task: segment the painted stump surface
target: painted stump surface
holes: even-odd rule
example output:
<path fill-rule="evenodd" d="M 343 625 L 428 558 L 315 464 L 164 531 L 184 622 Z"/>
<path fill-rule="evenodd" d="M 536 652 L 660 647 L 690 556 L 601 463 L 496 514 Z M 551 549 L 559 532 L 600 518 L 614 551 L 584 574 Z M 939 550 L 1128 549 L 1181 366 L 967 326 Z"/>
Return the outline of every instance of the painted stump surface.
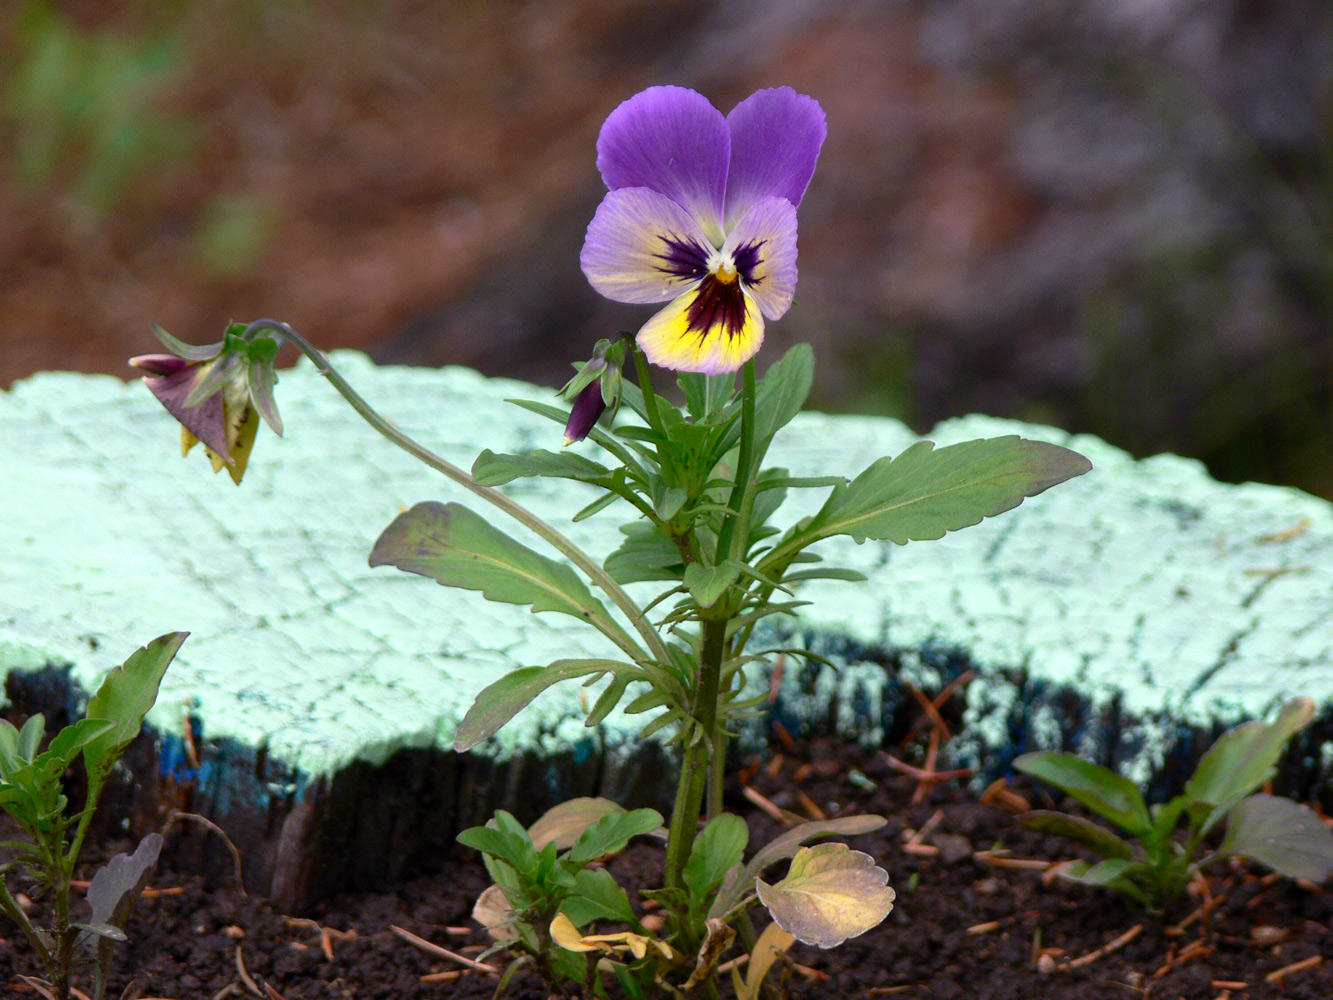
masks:
<path fill-rule="evenodd" d="M 155 635 L 178 629 L 193 633 L 166 677 L 129 797 L 142 823 L 166 805 L 188 806 L 232 827 L 251 860 L 247 880 L 295 907 L 320 893 L 389 876 L 501 804 L 527 813 L 568 794 L 607 793 L 628 801 L 662 802 L 669 793 L 661 747 L 637 742 L 635 720 L 614 715 L 595 732 L 583 727 L 578 686 L 553 688 L 474 756 L 449 752 L 455 726 L 478 690 L 511 668 L 613 651 L 606 641 L 563 616 L 539 615 L 366 562 L 373 540 L 401 509 L 428 498 L 479 503 L 369 430 L 308 363 L 282 373 L 278 396 L 288 435 L 279 440 L 263 429 L 242 487 L 212 473 L 201 453 L 178 459 L 176 426 L 144 387 L 105 376 L 43 373 L 0 395 L 0 497 L 0 669 L 18 706 L 74 712 L 101 675 Z M 926 436 L 939 444 L 1015 433 L 1076 448 L 1095 468 L 997 518 L 929 543 L 825 541 L 825 559 L 866 572 L 869 583 L 808 583 L 798 596 L 812 602 L 768 637 L 829 655 L 840 669 L 787 663 L 773 712 L 789 731 L 828 727 L 864 741 L 883 737 L 904 705 L 900 681 L 934 690 L 968 668 L 966 731 L 950 747 L 954 759 L 994 776 L 1023 749 L 1064 746 L 1116 765 L 1149 787 L 1168 788 L 1221 728 L 1265 713 L 1292 694 L 1313 695 L 1324 711 L 1288 761 L 1288 778 L 1306 790 L 1333 768 L 1329 721 L 1333 707 L 1333 505 L 1289 488 L 1215 483 L 1195 461 L 1165 455 L 1139 461 L 1095 438 L 976 415 L 943 423 Z M 559 448 L 560 427 L 505 402 L 508 397 L 551 399 L 550 390 L 455 369 L 378 368 L 358 353 L 335 353 L 333 361 L 388 418 L 451 461 L 468 468 L 478 452 Z M 799 476 L 852 474 L 918 439 L 896 420 L 804 413 L 778 436 L 769 458 Z M 599 558 L 619 544 L 617 507 L 573 525 L 568 519 L 597 494 L 582 484 L 534 478 L 504 488 Z M 783 525 L 817 509 L 826 491 L 794 491 L 776 519 Z"/>

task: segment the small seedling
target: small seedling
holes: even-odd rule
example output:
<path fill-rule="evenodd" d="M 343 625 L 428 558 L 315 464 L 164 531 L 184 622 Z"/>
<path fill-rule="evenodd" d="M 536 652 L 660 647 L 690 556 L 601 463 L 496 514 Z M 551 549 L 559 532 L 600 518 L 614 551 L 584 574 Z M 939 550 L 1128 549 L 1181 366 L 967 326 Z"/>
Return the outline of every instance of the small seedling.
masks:
<path fill-rule="evenodd" d="M 143 718 L 154 703 L 163 675 L 187 634 L 178 632 L 164 635 L 138 650 L 120 667 L 108 673 L 88 705 L 86 718 L 63 728 L 40 753 L 46 722 L 41 714 L 31 716 L 20 729 L 0 719 L 0 805 L 30 839 L 2 844 L 18 857 L 0 868 L 0 909 L 16 922 L 42 961 L 55 1000 L 69 1000 L 71 974 L 81 953 L 92 958 L 95 971 L 94 1000 L 103 1000 L 114 943 L 125 941 L 124 924 L 156 861 L 163 840 L 156 832 L 145 837 L 132 854 L 118 854 L 93 876 L 86 895 L 91 913 L 85 921 L 71 921 L 70 889 L 87 829 L 111 771 L 140 728 Z M 7 877 L 16 866 L 27 879 L 30 896 L 51 893 L 51 924 L 43 929 L 34 926 L 9 889 Z M 75 815 L 68 814 L 64 783 L 67 772 L 81 755 L 88 776 L 85 807 Z"/>
<path fill-rule="evenodd" d="M 1030 829 L 1065 836 L 1087 846 L 1101 857 L 1097 863 L 1078 861 L 1061 867 L 1060 875 L 1084 884 L 1118 890 L 1155 909 L 1181 894 L 1196 872 L 1226 857 L 1237 856 L 1255 860 L 1288 877 L 1321 881 L 1333 873 L 1333 834 L 1312 810 L 1286 798 L 1254 792 L 1275 775 L 1277 764 L 1289 739 L 1312 719 L 1316 708 L 1308 697 L 1289 700 L 1272 723 L 1247 722 L 1224 734 L 1204 755 L 1181 795 L 1150 809 L 1132 781 L 1068 753 L 1039 752 L 1023 755 L 1013 763 L 1016 769 L 1055 786 L 1126 832 L 1128 839 L 1095 822 L 1061 812 L 1036 810 L 1018 817 Z M 1204 838 L 1225 818 L 1227 830 L 1218 847 L 1206 851 Z M 1184 840 L 1175 836 L 1183 824 Z"/>

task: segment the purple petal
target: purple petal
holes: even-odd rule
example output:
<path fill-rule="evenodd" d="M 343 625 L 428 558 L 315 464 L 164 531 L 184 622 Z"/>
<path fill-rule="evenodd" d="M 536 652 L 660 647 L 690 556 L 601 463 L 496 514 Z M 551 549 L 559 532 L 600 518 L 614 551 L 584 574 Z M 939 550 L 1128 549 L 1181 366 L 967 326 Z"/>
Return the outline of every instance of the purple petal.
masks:
<path fill-rule="evenodd" d="M 143 381 L 171 415 L 204 444 L 229 462 L 231 461 L 224 418 L 222 391 L 215 393 L 196 406 L 187 408 L 184 404 L 187 397 L 198 382 L 200 366 L 198 362 L 186 362 L 186 366 L 175 373 L 156 377 L 145 377 Z"/>
<path fill-rule="evenodd" d="M 601 294 L 616 301 L 632 303 L 655 303 L 668 301 L 703 278 L 710 245 L 694 218 L 683 207 L 661 194 L 643 187 L 617 189 L 607 194 L 590 223 L 581 256 L 581 266 L 593 287 Z"/>
<path fill-rule="evenodd" d="M 165 376 L 175 374 L 192 366 L 192 362 L 172 354 L 157 354 L 132 357 L 128 360 L 129 365 L 147 373 L 151 376 Z"/>
<path fill-rule="evenodd" d="M 667 197 L 693 214 L 714 246 L 722 242 L 721 218 L 732 142 L 725 119 L 700 93 L 680 87 L 652 87 L 626 100 L 608 116 L 599 134 L 597 165 L 610 191 L 643 186 Z"/>
<path fill-rule="evenodd" d="M 742 284 L 767 318 L 778 319 L 787 311 L 792 302 L 797 281 L 797 222 L 795 207 L 783 197 L 767 197 L 755 203 L 730 232 L 722 251 L 734 261 Z"/>
<path fill-rule="evenodd" d="M 606 408 L 600 380 L 596 380 L 583 388 L 574 401 L 564 432 L 564 445 L 568 445 L 586 438 Z"/>
<path fill-rule="evenodd" d="M 725 220 L 728 229 L 760 198 L 772 196 L 785 198 L 794 206 L 798 206 L 813 173 L 819 153 L 827 132 L 824 113 L 818 102 L 787 87 L 757 91 L 736 106 L 727 117 L 731 138 L 731 156 L 727 182 Z"/>

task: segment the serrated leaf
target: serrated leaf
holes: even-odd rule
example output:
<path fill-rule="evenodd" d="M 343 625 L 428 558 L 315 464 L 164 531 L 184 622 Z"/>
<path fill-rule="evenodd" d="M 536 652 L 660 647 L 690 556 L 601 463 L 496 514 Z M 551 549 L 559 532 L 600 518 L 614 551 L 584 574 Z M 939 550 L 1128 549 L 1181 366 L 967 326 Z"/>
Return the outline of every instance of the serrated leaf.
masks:
<path fill-rule="evenodd" d="M 436 580 L 443 585 L 480 591 L 487 600 L 529 606 L 535 611 L 556 611 L 584 620 L 612 622 L 606 610 L 569 566 L 545 557 L 519 543 L 461 504 L 422 501 L 396 518 L 377 540 L 369 559 L 370 566 L 388 565 Z"/>
<path fill-rule="evenodd" d="M 682 874 L 682 880 L 693 896 L 696 903 L 701 904 L 710 892 L 720 886 L 727 873 L 742 862 L 744 850 L 748 842 L 749 833 L 747 824 L 739 816 L 723 813 L 711 819 L 696 838 Z"/>
<path fill-rule="evenodd" d="M 888 873 L 876 865 L 871 856 L 836 843 L 801 849 L 794 856 L 787 876 L 772 886 L 756 878 L 755 887 L 759 898 L 777 923 L 799 940 L 827 950 L 878 925 L 890 912 L 896 893 L 887 885 Z"/>
<path fill-rule="evenodd" d="M 1203 757 L 1185 787 L 1184 795 L 1190 805 L 1201 804 L 1214 808 L 1242 797 L 1257 788 L 1272 776 L 1288 740 L 1315 717 L 1315 704 L 1310 698 L 1302 697 L 1287 701 L 1272 724 L 1259 721 L 1245 723 L 1231 730 L 1218 739 Z"/>
<path fill-rule="evenodd" d="M 552 477 L 588 482 L 596 482 L 610 475 L 611 470 L 575 452 L 565 451 L 557 453 L 546 450 L 538 450 L 525 454 L 497 454 L 488 449 L 482 451 L 473 464 L 472 475 L 477 482 L 489 486 L 498 486 L 520 478 L 533 477 Z"/>
<path fill-rule="evenodd" d="M 1152 832 L 1152 821 L 1139 789 L 1130 781 L 1105 768 L 1068 753 L 1043 751 L 1021 755 L 1012 763 L 1015 769 L 1056 786 L 1084 805 L 1137 836 L 1142 837 Z"/>
<path fill-rule="evenodd" d="M 115 942 L 126 940 L 123 930 L 133 906 L 146 886 L 158 859 L 163 842 L 162 836 L 151 832 L 141 840 L 132 854 L 117 854 L 95 873 L 88 886 L 87 897 L 90 909 L 90 920 L 83 927 L 84 933 L 79 936 L 77 944 L 95 951 L 100 973 L 99 979 L 104 980 L 109 971 Z"/>
<path fill-rule="evenodd" d="M 662 816 L 656 810 L 644 808 L 634 810 L 609 813 L 591 823 L 571 847 L 567 859 L 576 864 L 585 864 L 603 856 L 620 853 L 632 837 L 650 833 L 662 826 Z"/>
<path fill-rule="evenodd" d="M 841 534 L 849 535 L 859 543 L 871 537 L 903 544 L 909 541 L 935 539 L 1011 509 L 1047 488 L 1091 470 L 1091 462 L 1073 451 L 1051 444 L 1011 436 L 966 442 L 937 449 L 931 441 L 916 442 L 896 458 L 880 458 L 845 487 L 836 488 L 809 526 L 816 539 Z"/>
<path fill-rule="evenodd" d="M 1019 822 L 1030 830 L 1066 837 L 1088 846 L 1104 858 L 1132 858 L 1132 845 L 1105 828 L 1082 817 L 1044 810 L 1033 810 L 1018 816 Z"/>
<path fill-rule="evenodd" d="M 757 1000 L 763 981 L 774 963 L 789 950 L 796 938 L 775 923 L 770 924 L 759 937 L 750 955 L 746 970 L 746 976 L 743 981 L 738 968 L 732 967 L 732 978 L 737 1000 Z"/>
<path fill-rule="evenodd" d="M 189 633 L 173 632 L 159 637 L 136 651 L 120 666 L 110 671 L 88 703 L 85 714 L 87 718 L 111 720 L 114 726 L 83 746 L 83 754 L 88 776 L 87 804 L 94 806 L 116 761 L 140 730 L 143 718 L 155 702 L 161 681 L 167 668 Z"/>
<path fill-rule="evenodd" d="M 623 670 L 635 670 L 630 665 L 611 660 L 589 659 L 585 660 L 561 660 L 544 667 L 519 668 L 506 674 L 480 692 L 460 723 L 455 735 L 454 747 L 460 752 L 468 750 L 490 737 L 547 688 L 565 680 Z"/>
<path fill-rule="evenodd" d="M 1226 834 L 1219 849 L 1222 853 L 1243 856 L 1259 862 L 1289 877 L 1321 882 L 1333 873 L 1333 834 L 1309 808 L 1285 798 L 1257 793 L 1239 803 L 1228 815 Z"/>
<path fill-rule="evenodd" d="M 826 836 L 859 836 L 881 828 L 888 822 L 885 818 L 875 815 L 863 815 L 802 823 L 783 833 L 758 850 L 737 877 L 728 876 L 707 915 L 711 917 L 723 916 L 738 903 L 758 875 L 777 861 L 794 856 L 807 841 Z"/>
<path fill-rule="evenodd" d="M 600 797 L 580 797 L 560 803 L 546 812 L 527 829 L 534 846 L 540 849 L 548 842 L 554 842 L 558 850 L 567 850 L 596 821 L 611 813 L 624 812 L 623 808 L 611 800 Z"/>
<path fill-rule="evenodd" d="M 740 567 L 730 559 L 717 566 L 706 566 L 701 563 L 692 563 L 684 569 L 683 581 L 691 596 L 701 608 L 711 607 L 740 576 Z"/>

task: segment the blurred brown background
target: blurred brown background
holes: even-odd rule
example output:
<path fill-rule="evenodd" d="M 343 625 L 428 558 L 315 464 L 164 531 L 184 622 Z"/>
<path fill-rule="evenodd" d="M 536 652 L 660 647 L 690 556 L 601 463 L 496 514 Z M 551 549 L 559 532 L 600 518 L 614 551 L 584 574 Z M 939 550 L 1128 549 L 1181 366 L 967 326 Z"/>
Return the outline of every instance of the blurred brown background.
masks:
<path fill-rule="evenodd" d="M 798 339 L 814 342 L 820 366 L 816 407 L 899 416 L 921 429 L 948 415 L 978 410 L 1094 432 L 1141 455 L 1168 449 L 1203 458 L 1218 477 L 1285 482 L 1333 497 L 1333 7 L 1325 0 L 569 0 L 72 2 L 0 0 L 0 386 L 48 367 L 128 374 L 125 357 L 154 350 L 150 319 L 194 343 L 215 340 L 229 319 L 283 318 L 325 347 L 359 347 L 384 363 L 457 364 L 556 386 L 597 337 L 641 323 L 651 311 L 598 300 L 577 268 L 583 232 L 602 193 L 593 144 L 604 114 L 646 84 L 670 82 L 699 88 L 724 112 L 757 87 L 788 84 L 819 99 L 829 116 L 829 138 L 801 215 L 798 304 L 769 330 L 768 358 Z"/>

